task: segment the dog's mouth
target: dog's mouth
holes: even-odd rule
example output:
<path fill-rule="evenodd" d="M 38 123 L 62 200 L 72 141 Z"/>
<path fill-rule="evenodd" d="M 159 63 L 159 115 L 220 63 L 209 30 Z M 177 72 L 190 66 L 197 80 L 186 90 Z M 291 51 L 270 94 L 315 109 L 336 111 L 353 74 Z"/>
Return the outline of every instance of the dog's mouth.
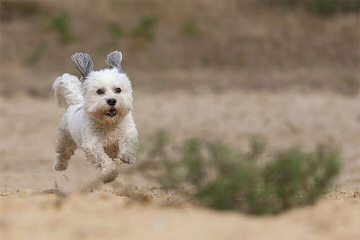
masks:
<path fill-rule="evenodd" d="M 111 109 L 107 112 L 106 113 L 105 115 L 109 117 L 113 117 L 116 116 L 117 112 L 118 111 L 114 108 L 109 108 Z"/>

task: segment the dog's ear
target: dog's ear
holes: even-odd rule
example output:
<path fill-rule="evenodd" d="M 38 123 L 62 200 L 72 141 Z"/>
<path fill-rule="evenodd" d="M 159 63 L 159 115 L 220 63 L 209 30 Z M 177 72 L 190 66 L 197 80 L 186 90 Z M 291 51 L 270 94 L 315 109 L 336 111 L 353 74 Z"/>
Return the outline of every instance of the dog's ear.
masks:
<path fill-rule="evenodd" d="M 74 62 L 77 69 L 78 69 L 82 76 L 82 80 L 86 80 L 85 79 L 93 69 L 93 62 L 90 56 L 86 53 L 75 53 L 75 54 L 71 56 L 71 58 Z"/>
<path fill-rule="evenodd" d="M 114 51 L 107 55 L 107 57 L 106 62 L 110 68 L 116 68 L 121 73 L 123 72 L 121 66 L 122 57 L 122 53 L 119 51 Z"/>

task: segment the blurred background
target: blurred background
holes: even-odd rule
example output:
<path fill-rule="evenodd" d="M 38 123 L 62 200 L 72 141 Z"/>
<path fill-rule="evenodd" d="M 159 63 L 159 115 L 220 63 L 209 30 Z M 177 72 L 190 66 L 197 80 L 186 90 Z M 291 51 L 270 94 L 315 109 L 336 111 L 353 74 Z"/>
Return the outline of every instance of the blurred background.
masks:
<path fill-rule="evenodd" d="M 0 0 L 0 201 L 5 204 L 0 205 L 0 230 L 7 239 L 62 239 L 66 236 L 70 239 L 116 239 L 120 233 L 129 239 L 182 239 L 192 237 L 211 239 L 232 239 L 240 234 L 248 239 L 261 239 L 265 236 L 276 239 L 321 239 L 356 239 L 360 234 L 357 224 L 360 214 L 351 207 L 359 209 L 360 181 L 360 0 L 195 0 L 191 1 L 145 0 L 141 1 L 91 0 L 60 1 L 56 0 Z M 292 148 L 314 151 L 319 144 L 335 146 L 341 153 L 340 161 L 341 171 L 326 195 L 321 191 L 321 202 L 317 205 L 264 219 L 202 210 L 199 206 L 166 189 L 172 180 L 161 174 L 163 159 L 198 160 L 202 158 L 203 148 L 208 142 L 215 143 L 222 155 L 231 149 L 250 159 L 266 144 L 266 153 L 260 162 L 275 158 L 280 150 Z M 92 56 L 95 70 L 104 69 L 106 54 L 119 49 L 123 54 L 122 67 L 131 79 L 135 98 L 133 114 L 140 134 L 140 149 L 135 166 L 124 166 L 116 182 L 105 185 L 93 181 L 100 173 L 88 165 L 81 151 L 76 152 L 66 172 L 54 173 L 53 168 L 56 127 L 65 110 L 57 108 L 51 94 L 51 86 L 56 77 L 66 72 L 80 76 L 69 57 L 76 52 L 87 52 Z M 269 177 L 288 172 L 277 166 L 269 170 Z M 306 155 L 296 152 L 298 159 L 322 159 L 321 155 Z M 172 210 L 156 207 L 164 204 L 173 206 Z M 56 221 L 62 223 L 66 228 L 54 227 Z M 205 147 L 206 157 L 214 153 Z M 326 171 L 325 164 L 318 169 Z M 96 231 L 93 224 L 102 228 Z M 240 211 L 250 213 L 249 208 Z M 282 182 L 277 186 L 288 186 Z"/>
<path fill-rule="evenodd" d="M 358 13 L 360 4 L 358 0 L 254 0 L 220 1 L 23 1 L 1 0 L 1 94 L 8 95 L 18 91 L 23 91 L 36 96 L 48 96 L 51 83 L 56 76 L 64 72 L 76 73 L 69 57 L 76 51 L 87 51 L 93 58 L 96 70 L 105 67 L 105 55 L 116 48 L 124 53 L 124 67 L 132 78 L 135 87 L 148 88 L 152 90 L 204 88 L 214 90 L 232 89 L 273 90 L 295 88 L 310 90 L 326 90 L 346 94 L 356 94 L 360 86 L 359 74 L 359 26 Z"/>

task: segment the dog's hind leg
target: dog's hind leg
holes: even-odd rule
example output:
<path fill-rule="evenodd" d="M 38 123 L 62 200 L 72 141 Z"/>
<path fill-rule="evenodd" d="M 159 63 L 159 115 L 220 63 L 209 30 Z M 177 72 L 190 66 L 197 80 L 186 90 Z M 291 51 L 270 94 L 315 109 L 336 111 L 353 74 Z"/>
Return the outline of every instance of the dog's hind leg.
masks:
<path fill-rule="evenodd" d="M 63 171 L 67 169 L 68 163 L 69 160 L 74 153 L 74 152 L 77 148 L 76 144 L 68 132 L 60 127 L 58 130 L 57 134 L 56 151 L 56 158 L 54 166 L 54 169 L 58 171 Z"/>

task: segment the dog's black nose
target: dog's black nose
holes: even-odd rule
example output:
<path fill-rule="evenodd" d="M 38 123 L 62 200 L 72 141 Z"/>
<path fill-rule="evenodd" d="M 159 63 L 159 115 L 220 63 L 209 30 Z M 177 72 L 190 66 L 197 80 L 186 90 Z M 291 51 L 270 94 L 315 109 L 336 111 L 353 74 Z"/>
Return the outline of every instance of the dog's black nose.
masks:
<path fill-rule="evenodd" d="M 107 102 L 110 106 L 114 106 L 116 103 L 116 99 L 112 98 L 111 99 L 107 99 Z"/>

